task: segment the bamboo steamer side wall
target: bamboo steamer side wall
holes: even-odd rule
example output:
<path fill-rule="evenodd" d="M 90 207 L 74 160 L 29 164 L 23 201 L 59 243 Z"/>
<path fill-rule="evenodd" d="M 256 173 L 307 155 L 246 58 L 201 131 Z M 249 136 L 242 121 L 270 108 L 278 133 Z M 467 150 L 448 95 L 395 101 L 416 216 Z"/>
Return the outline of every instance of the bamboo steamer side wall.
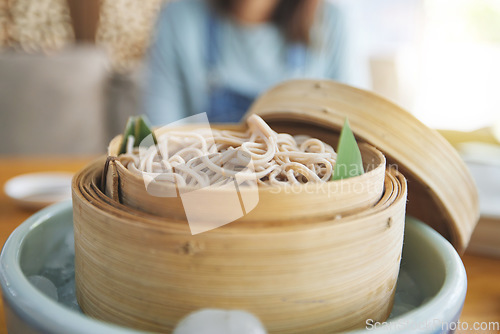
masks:
<path fill-rule="evenodd" d="M 311 221 L 306 224 L 289 224 L 282 220 L 269 229 L 253 228 L 251 223 L 239 224 L 234 223 L 199 235 L 192 236 L 186 223 L 156 218 L 132 209 L 123 211 L 123 206 L 108 199 L 92 184 L 99 184 L 98 176 L 102 173 L 102 161 L 88 167 L 75 177 L 73 185 L 77 298 L 84 312 L 99 319 L 146 330 L 170 332 L 181 318 L 190 312 L 205 307 L 248 310 L 260 318 L 270 333 L 322 333 L 363 327 L 367 318 L 384 321 L 390 313 L 399 267 L 403 237 L 406 194 L 406 184 L 403 176 L 394 170 L 386 173 L 384 194 L 375 206 L 344 218 Z"/>
<path fill-rule="evenodd" d="M 382 197 L 385 169 L 385 158 L 382 153 L 370 145 L 362 144 L 360 148 L 366 173 L 358 177 L 318 184 L 314 183 L 286 188 L 278 187 L 259 187 L 258 192 L 259 200 L 257 206 L 238 220 L 257 222 L 279 220 L 307 220 L 312 217 L 332 217 L 338 215 L 349 215 L 372 206 Z M 150 188 L 146 189 L 143 177 L 132 173 L 116 159 L 116 177 L 106 180 L 110 189 L 110 183 L 119 184 L 119 201 L 127 206 L 152 214 L 173 219 L 186 220 L 186 216 L 181 198 L 177 196 L 177 191 L 173 186 L 168 197 L 161 197 L 153 195 Z M 117 156 L 121 141 L 121 135 L 112 140 L 108 150 L 109 156 Z M 226 192 L 220 189 L 215 189 L 208 196 L 212 197 L 217 196 L 223 197 Z M 303 134 L 300 129 L 296 129 L 290 134 Z M 325 142 L 330 143 L 332 138 L 322 138 Z M 148 187 L 161 186 L 166 187 L 159 183 Z M 199 203 L 201 211 L 203 204 L 203 200 Z M 278 206 L 282 210 L 275 210 Z M 333 207 L 330 203 L 336 203 Z M 333 139 L 336 134 L 332 134 Z"/>

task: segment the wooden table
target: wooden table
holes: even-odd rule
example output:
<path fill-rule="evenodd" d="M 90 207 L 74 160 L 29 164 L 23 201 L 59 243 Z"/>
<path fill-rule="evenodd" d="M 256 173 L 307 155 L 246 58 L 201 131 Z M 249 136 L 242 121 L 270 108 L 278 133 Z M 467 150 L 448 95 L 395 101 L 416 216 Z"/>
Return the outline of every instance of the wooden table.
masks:
<path fill-rule="evenodd" d="M 468 277 L 468 292 L 460 321 L 467 322 L 470 327 L 476 322 L 500 322 L 500 258 L 489 258 L 467 254 L 463 258 Z M 34 212 L 18 208 L 11 200 L 7 198 L 3 190 L 3 186 L 8 179 L 17 175 L 25 173 L 47 171 L 65 171 L 76 172 L 93 158 L 71 158 L 65 157 L 43 158 L 26 158 L 0 157 L 0 244 L 2 245 L 13 230 Z M 0 300 L 0 334 L 7 333 L 3 311 L 3 305 Z M 500 333 L 496 331 L 481 331 L 463 330 L 456 333 Z"/>

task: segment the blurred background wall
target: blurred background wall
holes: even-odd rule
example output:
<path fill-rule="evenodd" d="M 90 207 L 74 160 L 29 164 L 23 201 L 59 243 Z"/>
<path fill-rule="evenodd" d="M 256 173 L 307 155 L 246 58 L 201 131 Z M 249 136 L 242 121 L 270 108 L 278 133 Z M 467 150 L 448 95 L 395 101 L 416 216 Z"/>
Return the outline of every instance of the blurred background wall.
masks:
<path fill-rule="evenodd" d="M 353 55 L 359 58 L 358 63 L 368 63 L 370 79 L 365 86 L 393 100 L 413 113 L 429 126 L 442 129 L 471 130 L 491 125 L 500 121 L 500 95 L 496 93 L 500 87 L 500 1 L 494 0 L 357 0 L 343 2 L 350 16 L 351 32 L 354 43 Z"/>
<path fill-rule="evenodd" d="M 140 92 L 142 83 L 143 59 L 151 38 L 156 15 L 164 0 L 0 0 L 0 154 L 45 153 L 88 153 L 103 152 L 109 138 L 121 132 L 128 115 L 141 113 Z M 500 41 L 500 2 L 496 0 L 335 0 L 344 11 L 348 22 L 349 84 L 372 90 L 398 103 L 431 127 L 467 131 L 483 128 L 493 131 L 500 118 Z M 61 138 L 74 138 L 71 145 L 54 145 Z"/>

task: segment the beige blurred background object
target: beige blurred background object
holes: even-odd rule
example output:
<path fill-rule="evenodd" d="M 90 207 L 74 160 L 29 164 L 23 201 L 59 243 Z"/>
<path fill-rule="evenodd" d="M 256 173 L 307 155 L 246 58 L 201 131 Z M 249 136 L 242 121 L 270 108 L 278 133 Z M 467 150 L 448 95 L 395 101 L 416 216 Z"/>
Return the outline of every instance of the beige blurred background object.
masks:
<path fill-rule="evenodd" d="M 4 47 L 7 43 L 7 31 L 8 17 L 7 0 L 0 0 L 0 49 Z"/>
<path fill-rule="evenodd" d="M 149 44 L 159 8 L 168 0 L 36 0 L 0 0 L 0 47 L 13 47 L 27 52 L 46 51 L 54 51 L 77 42 L 94 43 L 105 48 L 109 53 L 113 68 L 120 72 L 132 71 L 141 63 Z"/>
<path fill-rule="evenodd" d="M 59 154 L 91 154 L 104 151 L 106 144 L 106 86 L 108 82 L 107 58 L 104 52 L 95 48 L 87 47 L 78 47 L 65 50 L 51 55 L 22 53 L 13 51 L 0 53 L 0 154 L 32 154 L 36 155 Z"/>
<path fill-rule="evenodd" d="M 147 49 L 157 13 L 163 0 L 118 0 L 114 1 L 86 0 L 0 0 L 0 113 L 1 122 L 0 127 L 0 154 L 86 154 L 103 152 L 109 139 L 122 131 L 128 117 L 141 112 L 142 59 Z"/>
<path fill-rule="evenodd" d="M 68 6 L 66 0 L 0 0 L 0 22 L 2 26 L 0 33 L 0 40 L 3 45 L 18 48 L 27 51 L 37 51 L 41 50 L 46 51 L 56 50 L 74 42 L 74 36 L 72 24 Z"/>
<path fill-rule="evenodd" d="M 96 43 L 105 47 L 110 53 L 114 69 L 121 72 L 125 71 L 129 71 L 135 68 L 141 63 L 144 56 L 149 45 L 158 12 L 161 6 L 167 0 L 102 0 L 99 23 L 97 28 Z"/>

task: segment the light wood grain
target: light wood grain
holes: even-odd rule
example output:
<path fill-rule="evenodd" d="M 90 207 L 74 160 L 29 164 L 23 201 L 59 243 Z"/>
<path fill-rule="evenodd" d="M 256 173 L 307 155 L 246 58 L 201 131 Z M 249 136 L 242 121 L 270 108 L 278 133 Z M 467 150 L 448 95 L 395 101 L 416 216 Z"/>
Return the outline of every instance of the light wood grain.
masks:
<path fill-rule="evenodd" d="M 500 322 L 500 258 L 487 257 L 483 257 L 475 255 L 466 254 L 463 258 L 466 270 L 468 281 L 468 286 L 466 298 L 460 321 L 466 322 L 471 329 L 475 322 Z M 496 334 L 500 333 L 498 330 L 474 331 L 470 329 L 468 330 L 460 330 L 456 332 L 459 334 L 473 333 Z"/>

